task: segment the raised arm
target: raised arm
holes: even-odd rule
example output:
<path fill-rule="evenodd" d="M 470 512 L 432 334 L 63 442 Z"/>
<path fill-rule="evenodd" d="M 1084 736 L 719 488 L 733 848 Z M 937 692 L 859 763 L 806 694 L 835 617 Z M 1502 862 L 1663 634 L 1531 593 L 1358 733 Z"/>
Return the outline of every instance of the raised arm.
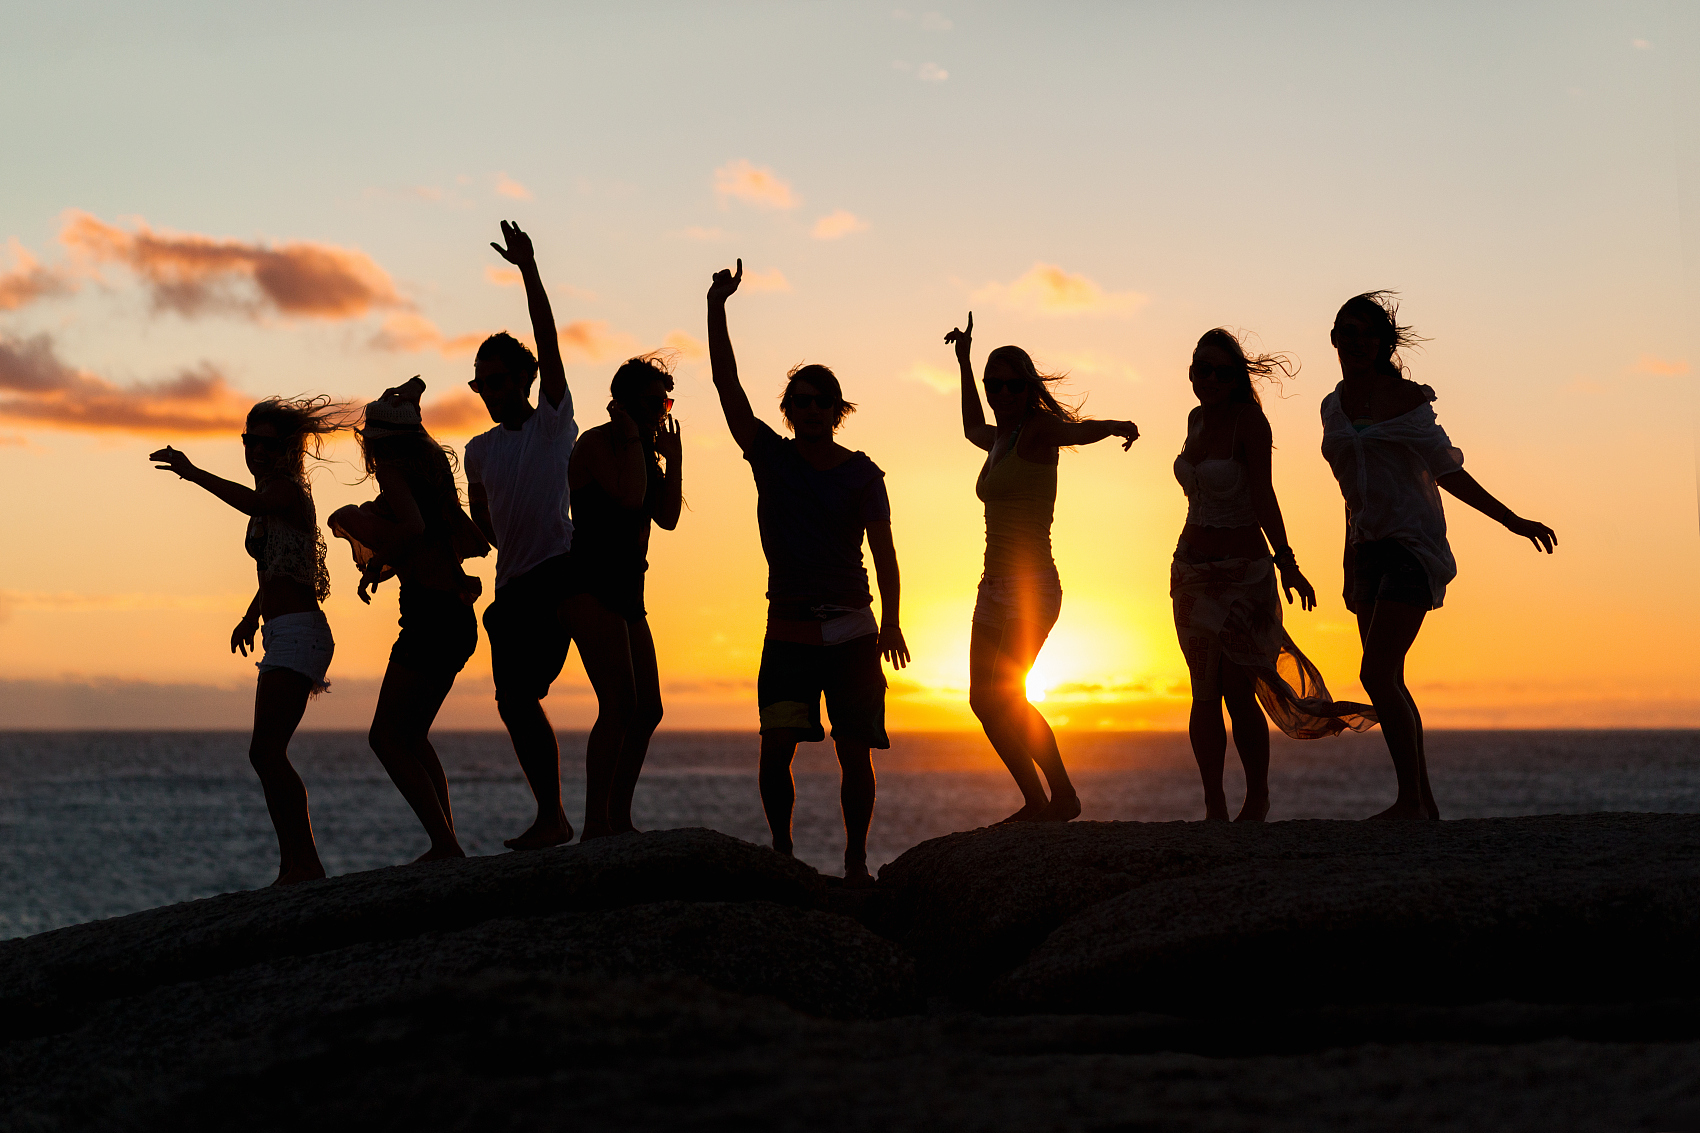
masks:
<path fill-rule="evenodd" d="M 1067 421 L 1047 413 L 1035 413 L 1032 419 L 1035 436 L 1041 443 L 1057 447 L 1089 445 L 1111 436 L 1124 438 L 1123 450 L 1127 451 L 1139 435 L 1137 427 L 1132 421 L 1100 420 Z"/>
<path fill-rule="evenodd" d="M 492 242 L 491 246 L 510 263 L 519 269 L 524 283 L 539 365 L 539 392 L 563 415 L 571 418 L 572 410 L 552 309 L 538 271 L 531 239 L 516 225 L 504 220 L 501 227 L 507 248 Z"/>
<path fill-rule="evenodd" d="M 269 481 L 263 490 L 257 490 L 222 478 L 195 466 L 184 453 L 168 446 L 150 454 L 148 459 L 155 462 L 156 469 L 173 472 L 183 479 L 202 487 L 233 508 L 249 516 L 283 514 L 295 510 L 300 503 L 299 489 L 292 483 L 281 478 Z"/>
<path fill-rule="evenodd" d="M 961 408 L 964 434 L 967 439 L 981 449 L 989 451 L 995 442 L 996 429 L 985 422 L 984 412 L 971 361 L 972 312 L 969 312 L 966 327 L 962 329 L 954 329 L 945 336 L 945 343 L 954 343 L 961 379 Z"/>
<path fill-rule="evenodd" d="M 663 420 L 656 442 L 656 449 L 664 462 L 663 496 L 652 508 L 652 518 L 662 529 L 670 531 L 676 528 L 682 510 L 682 437 L 679 423 L 669 416 Z"/>
<path fill-rule="evenodd" d="M 1552 554 L 1558 539 L 1552 529 L 1536 521 L 1520 517 L 1489 493 L 1465 470 L 1459 469 L 1438 477 L 1435 482 L 1456 498 L 1503 525 L 1515 534 L 1529 539 L 1537 549 Z"/>
<path fill-rule="evenodd" d="M 1266 416 L 1255 405 L 1241 409 L 1238 434 L 1243 440 L 1245 461 L 1254 514 L 1274 553 L 1274 561 L 1279 571 L 1283 591 L 1289 604 L 1293 603 L 1293 591 L 1298 591 L 1302 609 L 1308 611 L 1316 607 L 1315 590 L 1299 569 L 1288 541 L 1278 500 L 1272 484 L 1272 431 Z"/>
<path fill-rule="evenodd" d="M 756 422 L 746 394 L 740 383 L 726 319 L 725 303 L 741 284 L 742 266 L 739 258 L 736 274 L 724 269 L 715 273 L 708 294 L 708 337 L 712 376 L 730 431 L 741 450 L 747 450 L 756 435 Z"/>
<path fill-rule="evenodd" d="M 867 528 L 868 545 L 874 565 L 881 606 L 881 621 L 878 640 L 881 655 L 897 669 L 905 668 L 911 659 L 900 626 L 900 576 L 890 523 L 870 523 Z"/>

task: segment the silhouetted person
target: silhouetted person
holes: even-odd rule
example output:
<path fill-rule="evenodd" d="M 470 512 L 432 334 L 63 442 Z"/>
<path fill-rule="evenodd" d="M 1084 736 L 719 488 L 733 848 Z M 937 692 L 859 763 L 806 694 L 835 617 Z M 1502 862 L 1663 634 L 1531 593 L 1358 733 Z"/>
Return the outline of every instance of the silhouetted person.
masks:
<path fill-rule="evenodd" d="M 390 654 L 369 735 L 371 747 L 427 832 L 431 845 L 418 861 L 465 857 L 456 835 L 446 778 L 428 732 L 457 675 L 477 646 L 477 620 L 472 610 L 483 584 L 461 570 L 462 559 L 487 554 L 489 547 L 461 508 L 450 452 L 431 438 L 421 425 L 419 399 L 426 386 L 417 376 L 366 406 L 359 438 L 367 475 L 376 478 L 382 492 L 371 504 L 342 507 L 329 518 L 333 533 L 350 541 L 362 573 L 358 596 L 369 603 L 368 590 L 392 574 L 400 579 L 400 632 Z"/>
<path fill-rule="evenodd" d="M 987 426 L 971 364 L 972 313 L 964 329 L 949 331 L 944 341 L 954 343 L 961 375 L 961 410 L 965 438 L 989 454 L 977 478 L 976 493 L 985 506 L 986 540 L 984 570 L 972 619 L 969 700 L 989 739 L 1022 791 L 1025 804 L 1005 821 L 1068 821 L 1080 814 L 1081 804 L 1064 766 L 1051 727 L 1027 699 L 1024 681 L 1060 612 L 1062 592 L 1050 545 L 1059 447 L 1090 444 L 1111 436 L 1123 437 L 1125 452 L 1139 434 L 1133 422 L 1084 420 L 1058 401 L 1047 386 L 1061 377 L 1040 374 L 1026 352 L 1012 345 L 994 349 L 985 363 L 984 386 L 998 424 Z M 1042 769 L 1050 797 L 1038 775 Z"/>
<path fill-rule="evenodd" d="M 1447 584 L 1457 575 L 1437 485 L 1550 554 L 1557 542 L 1555 532 L 1539 522 L 1518 517 L 1462 470 L 1463 456 L 1436 421 L 1433 388 L 1406 380 L 1398 351 L 1419 341 L 1408 326 L 1398 326 L 1395 295 L 1382 291 L 1355 296 L 1340 308 L 1330 335 L 1341 365 L 1342 381 L 1322 402 L 1323 455 L 1329 462 L 1347 503 L 1344 600 L 1357 617 L 1363 648 L 1361 680 L 1374 705 L 1397 774 L 1398 794 L 1395 803 L 1374 818 L 1437 819 L 1439 815 L 1428 780 L 1420 714 L 1404 680 L 1404 660 L 1429 610 L 1441 607 Z"/>
<path fill-rule="evenodd" d="M 550 305 L 539 274 L 531 241 L 519 227 L 502 221 L 507 248 L 491 245 L 522 273 L 538 357 L 505 332 L 492 335 L 479 346 L 471 388 L 479 395 L 497 426 L 467 442 L 465 464 L 472 518 L 498 551 L 495 594 L 482 619 L 490 642 L 497 705 L 537 805 L 535 821 L 524 833 L 503 843 L 513 849 L 536 849 L 571 841 L 574 832 L 562 806 L 557 738 L 541 702 L 564 664 L 572 637 L 560 611 L 567 592 L 573 528 L 569 515 L 568 464 L 578 432 Z M 531 384 L 539 378 L 541 389 L 535 406 L 529 401 Z"/>
<path fill-rule="evenodd" d="M 793 854 L 791 823 L 795 795 L 791 769 L 797 743 L 823 740 L 819 701 L 824 693 L 841 772 L 841 800 L 846 831 L 845 878 L 849 884 L 867 884 L 866 842 L 877 791 L 870 749 L 890 747 L 884 724 L 885 679 L 879 662 L 882 655 L 899 669 L 910 661 L 899 623 L 900 584 L 883 473 L 866 455 L 835 443 L 834 433 L 855 406 L 844 399 L 838 378 L 824 365 L 801 366 L 791 371 L 779 407 L 795 438 L 788 441 L 754 416 L 740 381 L 726 322 L 725 303 L 742 281 L 741 259 L 736 273 L 717 271 L 708 294 L 708 339 L 713 378 L 730 430 L 752 469 L 758 490 L 758 526 L 768 566 L 768 616 L 758 683 L 761 741 L 760 788 L 776 851 Z M 876 623 L 861 551 L 865 535 L 875 564 L 883 617 Z"/>
<path fill-rule="evenodd" d="M 310 696 L 327 689 L 326 675 L 335 649 L 331 629 L 319 605 L 330 592 L 323 539 L 319 531 L 304 462 L 309 453 L 317 460 L 322 437 L 342 427 L 342 408 L 324 397 L 287 401 L 273 396 L 251 407 L 241 436 L 246 464 L 256 483 L 252 489 L 196 468 L 186 455 L 168 446 L 149 455 L 158 466 L 198 485 L 250 518 L 244 547 L 257 563 L 258 587 L 250 606 L 230 637 L 230 651 L 252 652 L 256 630 L 261 631 L 264 651 L 259 661 L 250 760 L 261 780 L 280 850 L 280 871 L 274 884 L 285 885 L 326 876 L 313 837 L 306 789 L 286 753 Z"/>
<path fill-rule="evenodd" d="M 610 422 L 585 431 L 573 451 L 569 467 L 574 525 L 568 615 L 585 669 L 598 698 L 598 717 L 588 739 L 586 758 L 586 812 L 580 840 L 633 830 L 631 803 L 651 738 L 663 715 L 654 642 L 647 620 L 643 595 L 651 521 L 670 531 L 676 527 L 681 513 L 681 440 L 679 426 L 669 417 L 674 381 L 665 367 L 667 355 L 653 354 L 624 362 L 611 381 Z"/>
<path fill-rule="evenodd" d="M 1189 413 L 1186 441 L 1173 469 L 1188 500 L 1187 515 L 1171 567 L 1171 594 L 1178 637 L 1188 665 L 1192 694 L 1189 735 L 1203 783 L 1207 820 L 1228 820 L 1223 774 L 1227 737 L 1221 717 L 1225 701 L 1246 782 L 1246 796 L 1236 821 L 1263 821 L 1268 815 L 1269 732 L 1264 710 L 1289 737 L 1308 739 L 1371 727 L 1375 719 L 1368 705 L 1334 704 L 1319 673 L 1283 630 L 1274 566 L 1289 605 L 1296 589 L 1306 612 L 1317 605 L 1314 589 L 1297 566 L 1271 479 L 1272 433 L 1252 379 L 1295 372 L 1282 355 L 1247 356 L 1238 338 L 1218 327 L 1200 337 L 1192 357 L 1188 378 L 1200 405 Z"/>

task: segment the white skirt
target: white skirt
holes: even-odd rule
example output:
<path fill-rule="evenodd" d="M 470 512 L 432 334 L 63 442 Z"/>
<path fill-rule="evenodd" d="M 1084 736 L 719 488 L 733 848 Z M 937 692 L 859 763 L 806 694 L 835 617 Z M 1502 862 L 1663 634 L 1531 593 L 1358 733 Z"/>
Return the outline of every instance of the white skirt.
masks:
<path fill-rule="evenodd" d="M 276 616 L 266 621 L 262 627 L 263 656 L 256 666 L 261 675 L 273 670 L 289 670 L 305 676 L 312 682 L 312 695 L 329 690 L 329 685 L 325 678 L 334 653 L 334 642 L 326 615 L 318 610 Z"/>

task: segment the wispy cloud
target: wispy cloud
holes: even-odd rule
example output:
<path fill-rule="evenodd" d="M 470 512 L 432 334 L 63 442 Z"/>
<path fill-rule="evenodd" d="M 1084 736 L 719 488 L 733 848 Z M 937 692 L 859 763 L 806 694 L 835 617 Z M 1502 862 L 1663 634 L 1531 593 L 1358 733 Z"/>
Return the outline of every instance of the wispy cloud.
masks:
<path fill-rule="evenodd" d="M 949 72 L 935 62 L 924 62 L 917 67 L 915 71 L 916 78 L 920 81 L 932 83 L 943 83 L 949 79 Z"/>
<path fill-rule="evenodd" d="M 942 394 L 950 394 L 958 392 L 960 388 L 960 372 L 943 366 L 922 362 L 918 362 L 911 365 L 903 376 L 910 380 L 919 382 Z"/>
<path fill-rule="evenodd" d="M 616 357 L 624 358 L 636 355 L 639 351 L 638 341 L 629 335 L 611 330 L 605 320 L 579 320 L 558 327 L 559 342 L 564 353 L 576 353 L 590 361 L 599 361 Z"/>
<path fill-rule="evenodd" d="M 207 311 L 232 311 L 253 316 L 269 309 L 288 316 L 336 320 L 358 318 L 379 309 L 408 307 L 386 272 L 362 252 L 333 245 L 301 241 L 269 245 L 197 235 L 155 231 L 138 221 L 134 232 L 108 224 L 85 212 L 69 210 L 60 239 L 73 253 L 97 264 L 116 263 L 131 269 L 148 284 L 155 307 L 190 317 Z"/>
<path fill-rule="evenodd" d="M 248 594 L 191 595 L 151 593 L 103 593 L 27 591 L 0 590 L 0 622 L 18 611 L 88 612 L 183 610 L 198 611 L 216 611 L 240 608 L 252 597 Z"/>
<path fill-rule="evenodd" d="M 680 330 L 674 330 L 665 335 L 664 346 L 677 351 L 682 358 L 693 361 L 703 359 L 707 354 L 707 344 Z"/>
<path fill-rule="evenodd" d="M 387 317 L 368 343 L 374 349 L 407 353 L 426 351 L 435 351 L 450 357 L 471 353 L 487 337 L 486 333 L 474 332 L 448 337 L 429 319 L 414 312 L 398 312 Z"/>
<path fill-rule="evenodd" d="M 1684 375 L 1689 372 L 1689 364 L 1684 360 L 1667 360 L 1651 354 L 1641 354 L 1635 367 L 1635 372 L 1648 375 L 1672 377 Z"/>
<path fill-rule="evenodd" d="M 0 418 L 51 428 L 84 431 L 120 431 L 151 435 L 237 431 L 254 399 L 231 388 L 223 376 L 207 363 L 182 370 L 174 377 L 122 386 L 60 361 L 47 334 L 23 339 L 0 335 Z"/>
<path fill-rule="evenodd" d="M 839 209 L 818 219 L 810 231 L 814 238 L 822 240 L 835 240 L 850 234 L 867 230 L 870 226 L 868 222 L 843 209 Z"/>
<path fill-rule="evenodd" d="M 774 292 L 787 292 L 793 289 L 789 282 L 779 269 L 773 268 L 764 272 L 746 271 L 741 286 L 751 291 Z"/>
<path fill-rule="evenodd" d="M 738 159 L 716 169 L 714 173 L 715 192 L 723 205 L 729 197 L 763 208 L 791 209 L 799 203 L 789 183 L 778 177 L 770 168 L 753 166 L 748 160 Z"/>
<path fill-rule="evenodd" d="M 512 199 L 526 201 L 533 200 L 533 193 L 525 186 L 511 178 L 504 172 L 497 174 L 495 192 L 500 195 Z"/>
<path fill-rule="evenodd" d="M 509 267 L 505 268 L 492 265 L 486 265 L 484 272 L 486 278 L 490 283 L 500 286 L 516 286 L 522 284 L 523 280 L 522 274 L 518 269 Z"/>
<path fill-rule="evenodd" d="M 995 303 L 1007 309 L 1033 315 L 1064 316 L 1091 314 L 1119 316 L 1128 316 L 1148 301 L 1148 296 L 1133 292 L 1108 292 L 1094 281 L 1081 274 L 1068 272 L 1056 265 L 1036 262 L 1028 272 L 1010 283 L 990 283 L 973 294 L 974 301 Z"/>
<path fill-rule="evenodd" d="M 0 310 L 15 310 L 44 297 L 68 293 L 75 290 L 75 281 L 66 271 L 44 267 L 15 238 L 8 241 L 8 251 L 13 267 L 0 273 Z"/>

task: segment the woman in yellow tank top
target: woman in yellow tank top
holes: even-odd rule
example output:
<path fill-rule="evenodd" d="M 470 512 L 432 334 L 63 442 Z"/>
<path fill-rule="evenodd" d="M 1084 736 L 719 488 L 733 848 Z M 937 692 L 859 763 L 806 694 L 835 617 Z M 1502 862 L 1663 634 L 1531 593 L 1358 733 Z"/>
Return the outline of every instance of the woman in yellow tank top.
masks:
<path fill-rule="evenodd" d="M 1083 420 L 1056 400 L 1046 385 L 1061 377 L 1041 374 L 1025 351 L 1010 345 L 992 351 L 984 368 L 984 385 L 997 425 L 987 425 L 971 363 L 972 313 L 964 330 L 953 329 L 944 340 L 954 344 L 961 374 L 962 412 L 965 437 L 988 454 L 975 489 L 985 508 L 987 539 L 984 571 L 973 616 L 970 662 L 970 704 L 1022 792 L 1025 804 L 1005 821 L 1067 821 L 1079 815 L 1081 806 L 1047 721 L 1026 699 L 1025 679 L 1060 612 L 1061 588 L 1050 545 L 1059 447 L 1090 444 L 1112 436 L 1124 438 L 1124 451 L 1139 437 L 1133 422 Z"/>

